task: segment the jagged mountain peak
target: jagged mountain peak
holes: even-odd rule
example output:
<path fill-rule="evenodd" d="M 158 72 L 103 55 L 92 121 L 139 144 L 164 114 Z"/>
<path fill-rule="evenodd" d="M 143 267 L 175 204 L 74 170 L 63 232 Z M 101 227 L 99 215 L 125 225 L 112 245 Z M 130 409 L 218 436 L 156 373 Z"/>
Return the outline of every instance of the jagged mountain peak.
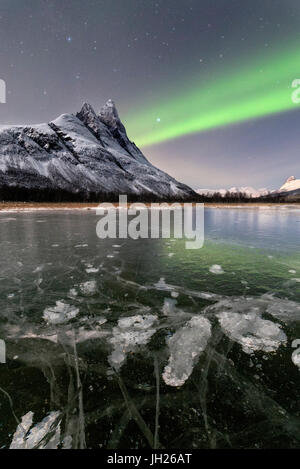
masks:
<path fill-rule="evenodd" d="M 112 137 L 106 126 L 100 120 L 91 104 L 85 102 L 82 107 L 80 111 L 75 115 L 97 138 L 101 144 L 105 146 L 103 139 L 105 137 L 110 138 Z"/>
<path fill-rule="evenodd" d="M 84 102 L 81 108 L 81 109 L 78 114 L 87 114 L 92 113 L 90 114 L 96 115 L 96 113 L 93 107 L 90 103 L 86 102 Z"/>
<path fill-rule="evenodd" d="M 120 119 L 115 103 L 112 99 L 109 99 L 104 106 L 100 109 L 99 113 L 99 117 L 103 123 L 104 122 L 108 127 L 114 128 L 119 127 L 121 123 Z"/>
<path fill-rule="evenodd" d="M 113 100 L 109 99 L 104 106 L 100 110 L 99 115 L 99 120 L 104 124 L 105 124 L 115 139 L 123 149 L 127 152 L 135 159 L 140 162 L 144 164 L 150 164 L 143 154 L 136 146 L 128 137 L 126 130 L 123 124 L 120 119 L 116 106 Z"/>
<path fill-rule="evenodd" d="M 135 145 L 134 143 L 129 140 L 126 130 L 120 119 L 114 102 L 110 99 L 106 103 L 101 109 L 99 114 L 97 115 L 92 106 L 88 103 L 84 103 L 79 113 L 75 116 L 82 121 L 96 137 L 104 147 L 111 144 L 112 140 L 114 140 L 114 147 L 116 151 L 116 144 L 122 152 L 125 150 L 131 157 L 144 164 L 151 165 L 139 149 Z"/>
<path fill-rule="evenodd" d="M 295 176 L 291 176 L 284 182 L 287 183 L 288 183 L 296 180 Z"/>

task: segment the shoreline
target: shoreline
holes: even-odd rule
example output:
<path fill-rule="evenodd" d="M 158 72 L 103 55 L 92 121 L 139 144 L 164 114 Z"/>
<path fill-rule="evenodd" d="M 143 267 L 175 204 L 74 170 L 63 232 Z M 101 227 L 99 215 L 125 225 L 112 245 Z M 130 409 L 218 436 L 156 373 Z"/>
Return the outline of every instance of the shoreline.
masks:
<path fill-rule="evenodd" d="M 13 212 L 17 213 L 21 212 L 50 211 L 81 211 L 96 210 L 100 203 L 76 203 L 78 202 L 63 203 L 65 202 L 57 203 L 22 202 L 0 202 L 0 213 L 9 213 Z M 279 209 L 277 208 L 285 209 L 289 208 L 300 209 L 300 203 L 264 203 L 260 202 L 254 203 L 251 202 L 247 203 L 217 203 L 203 202 L 206 208 L 219 208 L 230 209 L 234 208 L 239 209 L 270 208 Z M 144 203 L 147 207 L 151 207 L 151 203 Z M 117 208 L 118 203 L 111 203 Z M 130 206 L 131 202 L 126 205 Z M 192 204 L 196 206 L 196 203 Z"/>

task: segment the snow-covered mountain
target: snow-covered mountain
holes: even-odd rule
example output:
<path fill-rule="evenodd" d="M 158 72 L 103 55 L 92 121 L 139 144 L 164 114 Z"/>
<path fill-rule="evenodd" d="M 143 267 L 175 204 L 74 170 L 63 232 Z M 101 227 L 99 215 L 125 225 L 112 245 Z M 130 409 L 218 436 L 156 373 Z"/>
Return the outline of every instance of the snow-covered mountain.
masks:
<path fill-rule="evenodd" d="M 59 190 L 71 193 L 115 195 L 124 194 L 142 199 L 148 198 L 187 200 L 196 197 L 195 192 L 187 186 L 178 182 L 167 174 L 152 165 L 135 145 L 128 138 L 125 128 L 120 120 L 114 104 L 110 99 L 97 115 L 91 105 L 85 103 L 78 115 L 64 114 L 48 124 L 15 126 L 0 126 L 0 198 L 6 190 L 43 191 L 54 191 Z"/>
<path fill-rule="evenodd" d="M 269 193 L 268 189 L 264 188 L 260 189 L 257 190 L 252 187 L 233 187 L 229 189 L 210 190 L 212 189 L 198 189 L 196 192 L 200 195 L 212 196 L 217 193 L 224 197 L 229 193 L 231 195 L 239 195 L 241 194 L 246 196 L 247 197 L 251 198 L 255 198 L 263 196 L 270 194 Z"/>
<path fill-rule="evenodd" d="M 284 184 L 280 187 L 279 192 L 288 192 L 298 190 L 300 190 L 300 179 L 297 179 L 293 176 L 292 176 L 288 178 Z"/>

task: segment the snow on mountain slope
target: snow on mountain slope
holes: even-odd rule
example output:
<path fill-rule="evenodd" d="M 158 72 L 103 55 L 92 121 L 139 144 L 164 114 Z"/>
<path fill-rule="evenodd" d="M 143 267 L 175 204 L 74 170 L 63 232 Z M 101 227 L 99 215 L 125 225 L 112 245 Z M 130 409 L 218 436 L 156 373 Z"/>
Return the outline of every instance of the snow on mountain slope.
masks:
<path fill-rule="evenodd" d="M 279 192 L 287 192 L 291 191 L 300 190 L 300 179 L 296 179 L 294 176 L 290 176 L 292 177 L 289 177 L 283 185 L 283 186 L 280 187 Z"/>
<path fill-rule="evenodd" d="M 119 118 L 118 113 L 113 102 L 109 100 L 98 115 L 89 104 L 84 104 L 78 115 L 64 114 L 48 124 L 21 126 L 0 126 L 0 188 L 7 187 L 22 189 L 38 189 L 62 190 L 74 193 L 123 194 L 139 196 L 142 200 L 143 196 L 165 199 L 177 199 L 182 200 L 191 199 L 196 196 L 195 192 L 187 186 L 178 182 L 167 174 L 150 164 L 138 148 L 129 140 L 124 127 Z"/>

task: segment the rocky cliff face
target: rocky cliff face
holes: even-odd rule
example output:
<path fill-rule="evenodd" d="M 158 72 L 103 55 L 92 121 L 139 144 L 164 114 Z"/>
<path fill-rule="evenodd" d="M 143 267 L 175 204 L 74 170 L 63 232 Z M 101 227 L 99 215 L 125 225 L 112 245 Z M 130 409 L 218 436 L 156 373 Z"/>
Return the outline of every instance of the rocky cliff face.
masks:
<path fill-rule="evenodd" d="M 44 191 L 52 192 L 61 191 L 72 194 L 80 194 L 88 198 L 91 194 L 108 197 L 126 194 L 132 198 L 150 200 L 190 200 L 196 197 L 195 191 L 177 181 L 151 164 L 142 153 L 129 139 L 113 102 L 110 99 L 98 114 L 89 104 L 84 104 L 78 115 L 65 114 L 47 124 L 8 127 L 0 126 L 0 198 L 6 198 L 3 194 L 26 191 L 26 193 Z"/>

